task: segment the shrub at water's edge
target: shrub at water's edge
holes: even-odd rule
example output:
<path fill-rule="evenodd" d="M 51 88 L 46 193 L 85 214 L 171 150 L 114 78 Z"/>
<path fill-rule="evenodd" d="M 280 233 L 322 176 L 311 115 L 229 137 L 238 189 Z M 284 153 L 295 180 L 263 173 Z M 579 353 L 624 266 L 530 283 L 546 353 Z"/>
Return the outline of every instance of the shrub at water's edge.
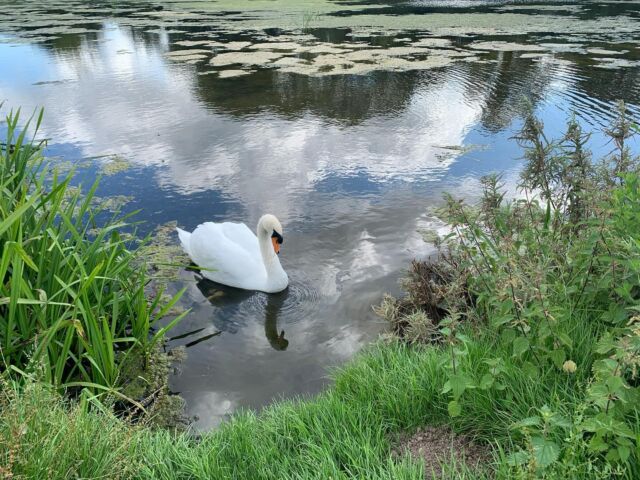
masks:
<path fill-rule="evenodd" d="M 616 119 L 607 132 L 615 147 L 611 155 L 594 165 L 585 147 L 588 137 L 572 118 L 564 135 L 558 140 L 547 140 L 541 123 L 530 112 L 517 139 L 524 148 L 527 163 L 521 177 L 521 199 L 505 202 L 498 176 L 483 178 L 484 194 L 480 203 L 472 207 L 449 197 L 440 214 L 452 230 L 441 244 L 441 255 L 435 260 L 414 263 L 407 285 L 409 294 L 404 300 L 387 299 L 378 310 L 392 322 L 395 331 L 408 342 L 425 341 L 440 343 L 450 354 L 443 367 L 447 377 L 441 393 L 449 398 L 447 409 L 452 420 L 465 416 L 466 411 L 482 414 L 477 405 L 485 399 L 494 397 L 491 417 L 504 419 L 485 426 L 486 431 L 507 428 L 517 446 L 508 458 L 514 474 L 526 477 L 577 474 L 576 458 L 597 470 L 602 477 L 638 471 L 640 384 L 640 194 L 639 159 L 632 156 L 628 146 L 633 131 L 622 104 Z M 510 374 L 515 369 L 530 383 L 543 382 L 554 389 L 525 403 L 512 389 L 516 381 Z M 492 351 L 480 358 L 470 353 L 479 342 L 491 344 Z"/>
<path fill-rule="evenodd" d="M 35 373 L 37 377 L 57 387 L 73 391 L 87 391 L 93 395 L 107 392 L 122 397 L 121 366 L 127 362 L 146 363 L 165 332 L 179 321 L 179 317 L 160 329 L 156 324 L 179 299 L 180 293 L 168 301 L 161 301 L 161 293 L 149 300 L 144 292 L 149 279 L 135 251 L 130 249 L 119 231 L 128 224 L 128 216 L 117 215 L 99 224 L 95 217 L 100 213 L 93 201 L 98 181 L 85 192 L 70 187 L 72 173 L 60 178 L 42 156 L 43 144 L 26 137 L 31 127 L 35 139 L 43 113 L 19 131 L 19 111 L 7 117 L 6 147 L 0 149 L 0 287 L 0 371 L 21 375 Z"/>
<path fill-rule="evenodd" d="M 101 477 L 172 479 L 210 478 L 257 479 L 419 479 L 436 477 L 450 479 L 631 479 L 640 477 L 638 442 L 640 430 L 637 369 L 640 364 L 640 344 L 636 305 L 640 296 L 640 185 L 637 162 L 626 148 L 631 131 L 622 111 L 610 132 L 618 149 L 602 163 L 592 164 L 584 147 L 584 135 L 573 121 L 560 141 L 546 141 L 539 121 L 529 115 L 519 140 L 526 149 L 528 162 L 523 177 L 523 199 L 505 202 L 496 177 L 485 178 L 486 192 L 480 205 L 471 207 L 450 198 L 442 212 L 453 232 L 444 242 L 439 262 L 413 264 L 405 299 L 388 299 L 379 310 L 394 322 L 395 337 L 371 346 L 335 374 L 335 385 L 311 400 L 278 402 L 259 413 L 238 413 L 216 431 L 194 437 L 131 426 L 109 415 L 76 408 L 40 385 L 27 382 L 20 391 L 4 382 L 0 400 L 0 474 L 33 478 Z M 419 458 L 411 458 L 396 447 L 398 436 L 422 426 L 443 424 L 493 448 L 493 459 L 473 470 L 455 452 L 434 472 L 425 470 Z M 72 449 L 55 440 L 70 434 Z M 95 444 L 90 453 L 81 446 Z"/>

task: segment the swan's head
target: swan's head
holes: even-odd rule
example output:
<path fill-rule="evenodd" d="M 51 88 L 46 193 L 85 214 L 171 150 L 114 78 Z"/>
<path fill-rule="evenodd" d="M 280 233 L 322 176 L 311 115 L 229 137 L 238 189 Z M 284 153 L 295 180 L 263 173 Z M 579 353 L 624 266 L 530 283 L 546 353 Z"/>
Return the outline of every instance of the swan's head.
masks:
<path fill-rule="evenodd" d="M 283 230 L 282 226 L 277 218 L 273 215 L 269 214 L 264 214 L 261 218 L 258 224 L 259 229 L 262 228 L 266 233 L 270 234 L 274 251 L 278 255 L 280 251 L 280 247 L 283 242 Z"/>

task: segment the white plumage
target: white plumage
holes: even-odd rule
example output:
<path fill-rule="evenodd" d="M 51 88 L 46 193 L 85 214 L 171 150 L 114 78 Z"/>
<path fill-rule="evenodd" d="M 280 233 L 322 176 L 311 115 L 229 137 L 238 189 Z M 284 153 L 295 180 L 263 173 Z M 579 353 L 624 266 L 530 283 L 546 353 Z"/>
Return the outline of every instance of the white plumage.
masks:
<path fill-rule="evenodd" d="M 202 275 L 210 280 L 230 286 L 250 290 L 256 290 L 272 293 L 284 290 L 288 285 L 288 276 L 282 268 L 277 253 L 283 240 L 281 225 L 275 216 L 267 214 L 260 218 L 257 229 L 257 237 L 245 224 L 228 222 L 220 223 L 207 222 L 199 225 L 192 233 L 176 228 L 184 250 L 197 265 L 202 268 Z"/>

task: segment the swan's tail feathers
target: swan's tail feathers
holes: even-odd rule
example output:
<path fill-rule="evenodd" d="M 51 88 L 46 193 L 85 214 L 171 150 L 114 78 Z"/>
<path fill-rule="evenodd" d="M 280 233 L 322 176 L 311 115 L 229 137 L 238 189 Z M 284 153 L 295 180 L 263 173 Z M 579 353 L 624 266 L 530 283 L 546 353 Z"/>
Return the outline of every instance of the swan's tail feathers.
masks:
<path fill-rule="evenodd" d="M 189 249 L 191 233 L 185 231 L 179 228 L 176 228 L 180 241 L 185 252 L 190 256 L 191 256 L 190 247 Z"/>

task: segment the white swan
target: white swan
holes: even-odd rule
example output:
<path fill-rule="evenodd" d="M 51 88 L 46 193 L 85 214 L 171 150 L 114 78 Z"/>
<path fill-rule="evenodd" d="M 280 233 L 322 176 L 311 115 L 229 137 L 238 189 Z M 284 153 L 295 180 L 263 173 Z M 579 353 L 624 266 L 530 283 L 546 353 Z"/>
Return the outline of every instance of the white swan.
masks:
<path fill-rule="evenodd" d="M 280 292 L 288 286 L 288 278 L 279 261 L 278 256 L 283 239 L 283 228 L 275 216 L 267 214 L 261 217 L 257 226 L 257 238 L 245 224 L 228 222 L 220 223 L 207 222 L 199 225 L 192 233 L 176 228 L 184 250 L 197 265 L 203 268 L 202 275 L 210 280 L 230 286 L 248 290 L 255 290 L 271 293 Z"/>

